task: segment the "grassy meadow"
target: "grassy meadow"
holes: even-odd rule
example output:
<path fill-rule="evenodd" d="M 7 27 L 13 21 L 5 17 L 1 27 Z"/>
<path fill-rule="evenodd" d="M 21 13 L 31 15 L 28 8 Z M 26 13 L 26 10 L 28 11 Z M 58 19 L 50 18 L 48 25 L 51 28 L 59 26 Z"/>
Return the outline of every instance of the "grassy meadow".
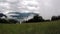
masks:
<path fill-rule="evenodd" d="M 46 22 L 32 23 L 28 23 L 16 24 L 0 24 L 0 34 L 60 34 L 60 20 L 56 21 Z"/>

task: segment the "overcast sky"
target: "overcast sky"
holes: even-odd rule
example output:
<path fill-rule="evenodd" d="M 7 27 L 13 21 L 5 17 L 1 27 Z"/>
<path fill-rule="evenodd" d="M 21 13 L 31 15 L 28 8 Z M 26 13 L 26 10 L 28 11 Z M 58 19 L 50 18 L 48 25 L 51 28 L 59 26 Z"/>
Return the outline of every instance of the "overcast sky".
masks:
<path fill-rule="evenodd" d="M 60 15 L 60 0 L 0 0 L 0 11 L 4 13 L 4 14 L 8 14 L 6 13 L 13 11 L 22 12 L 29 13 L 30 12 L 37 13 L 42 16 L 43 16 L 44 19 L 48 19 L 52 17 L 50 16 L 56 15 Z"/>

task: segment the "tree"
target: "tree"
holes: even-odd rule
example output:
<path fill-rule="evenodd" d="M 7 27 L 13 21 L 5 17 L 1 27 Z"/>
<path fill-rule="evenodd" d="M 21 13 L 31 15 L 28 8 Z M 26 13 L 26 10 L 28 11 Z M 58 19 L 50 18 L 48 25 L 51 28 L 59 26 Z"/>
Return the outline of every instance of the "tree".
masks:
<path fill-rule="evenodd" d="M 51 19 L 52 21 L 57 20 L 58 20 L 58 17 L 56 16 L 52 16 Z"/>
<path fill-rule="evenodd" d="M 37 13 L 33 18 L 27 21 L 26 22 L 26 23 L 31 22 L 41 22 L 45 20 L 41 17 L 43 16 L 39 16 Z"/>
<path fill-rule="evenodd" d="M 40 16 L 37 14 L 36 14 L 33 19 L 34 19 L 35 22 L 39 22 L 43 21 L 43 20 L 42 16 Z"/>
<path fill-rule="evenodd" d="M 8 20 L 11 24 L 15 24 L 20 22 L 19 21 L 15 19 L 8 19 Z"/>
<path fill-rule="evenodd" d="M 60 20 L 60 16 L 58 16 L 58 20 Z"/>
<path fill-rule="evenodd" d="M 6 15 L 2 13 L 0 13 L 0 23 L 7 23 L 8 25 L 8 23 L 12 24 L 13 23 L 17 23 L 18 21 L 14 19 L 8 19 Z M 4 16 L 6 18 L 1 18 Z M 6 21 L 6 19 L 7 19 L 7 20 Z"/>
<path fill-rule="evenodd" d="M 9 23 L 8 20 L 4 19 L 1 19 L 0 17 L 0 23 L 8 24 Z"/>
<path fill-rule="evenodd" d="M 0 18 L 4 16 L 6 18 L 8 17 L 2 13 L 0 13 Z"/>

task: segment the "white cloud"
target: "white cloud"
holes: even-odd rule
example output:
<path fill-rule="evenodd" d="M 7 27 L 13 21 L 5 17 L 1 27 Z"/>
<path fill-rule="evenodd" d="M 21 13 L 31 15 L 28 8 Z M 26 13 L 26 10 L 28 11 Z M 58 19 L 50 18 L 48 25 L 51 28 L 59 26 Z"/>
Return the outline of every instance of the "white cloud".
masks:
<path fill-rule="evenodd" d="M 10 4 L 9 3 L 1 2 L 0 3 L 0 7 L 3 7 L 9 9 L 10 8 Z"/>
<path fill-rule="evenodd" d="M 8 2 L 13 3 L 19 1 L 17 0 L 5 0 Z"/>
<path fill-rule="evenodd" d="M 0 2 L 0 12 L 6 14 L 10 8 L 10 4 L 6 2 Z"/>
<path fill-rule="evenodd" d="M 27 1 L 27 0 L 19 2 L 22 4 L 20 5 L 22 10 L 29 10 L 29 11 L 26 11 L 26 12 L 34 12 L 35 11 L 38 12 L 38 10 L 39 8 L 38 8 L 40 6 L 38 5 L 39 3 L 36 1 L 35 0 L 33 1 L 33 0 L 29 0 Z M 35 10 L 33 11 L 33 10 Z M 24 12 L 25 12 L 25 11 Z"/>

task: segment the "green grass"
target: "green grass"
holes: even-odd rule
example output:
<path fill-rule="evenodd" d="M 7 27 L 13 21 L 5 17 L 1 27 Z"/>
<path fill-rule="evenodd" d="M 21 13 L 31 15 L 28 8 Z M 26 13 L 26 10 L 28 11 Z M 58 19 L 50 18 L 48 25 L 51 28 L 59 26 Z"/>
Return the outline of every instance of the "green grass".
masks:
<path fill-rule="evenodd" d="M 47 22 L 33 23 L 29 23 L 17 24 L 0 24 L 0 34 L 60 34 L 60 20 L 57 21 Z"/>

